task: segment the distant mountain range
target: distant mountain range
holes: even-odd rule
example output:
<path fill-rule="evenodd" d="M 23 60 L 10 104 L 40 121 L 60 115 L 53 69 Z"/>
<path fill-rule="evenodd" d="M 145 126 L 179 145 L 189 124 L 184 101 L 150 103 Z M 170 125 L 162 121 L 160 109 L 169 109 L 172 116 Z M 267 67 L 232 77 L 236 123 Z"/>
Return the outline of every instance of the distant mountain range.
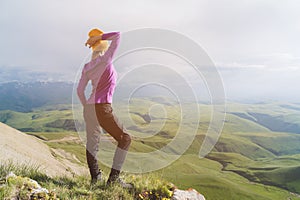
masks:
<path fill-rule="evenodd" d="M 0 83 L 0 110 L 9 110 L 21 112 L 29 112 L 33 109 L 47 105 L 68 104 L 72 104 L 72 97 L 75 97 L 74 102 L 80 103 L 79 102 L 76 94 L 72 95 L 74 83 L 70 82 L 61 82 L 43 81 L 23 82 L 14 81 L 8 82 Z M 131 93 L 134 89 L 139 83 L 131 82 L 130 81 L 117 86 L 114 96 L 114 101 L 123 100 L 129 97 L 131 98 L 136 97 L 149 97 L 153 98 L 166 97 L 170 100 L 174 101 L 178 101 L 174 95 L 166 90 L 166 88 L 161 87 L 153 85 L 147 86 L 143 89 L 139 90 L 135 93 Z M 178 86 L 180 95 L 177 92 L 177 95 L 181 96 L 181 101 L 187 102 L 187 101 L 191 102 L 191 97 L 190 93 L 185 93 L 185 89 Z M 86 95 L 88 98 L 91 87 L 90 84 L 87 88 Z"/>
<path fill-rule="evenodd" d="M 25 83 L 17 82 L 9 82 L 0 84 L 0 110 L 10 110 L 22 112 L 29 112 L 34 108 L 46 105 L 63 104 L 71 104 L 72 100 L 72 94 L 73 84 L 65 82 L 42 82 L 36 81 L 38 82 L 29 82 Z"/>
<path fill-rule="evenodd" d="M 36 70 L 25 68 L 27 67 L 21 67 L 13 66 L 15 67 L 4 66 L 0 66 L 0 84 L 2 83 L 15 81 L 22 82 L 34 82 L 39 81 L 43 82 L 48 81 L 60 81 L 73 80 L 71 77 L 75 76 L 72 73 L 68 78 L 65 74 L 54 72 L 49 72 Z"/>

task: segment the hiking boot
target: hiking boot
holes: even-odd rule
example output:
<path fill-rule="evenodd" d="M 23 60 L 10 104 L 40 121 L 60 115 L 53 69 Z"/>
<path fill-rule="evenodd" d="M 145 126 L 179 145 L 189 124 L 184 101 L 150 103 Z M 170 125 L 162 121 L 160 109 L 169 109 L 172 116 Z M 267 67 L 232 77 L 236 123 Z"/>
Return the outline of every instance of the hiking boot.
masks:
<path fill-rule="evenodd" d="M 127 189 L 131 189 L 133 188 L 133 184 L 129 183 L 127 183 L 123 180 L 120 178 L 119 177 L 120 172 L 119 170 L 111 169 L 111 172 L 107 181 L 107 186 L 111 186 L 113 184 L 118 184 L 122 187 Z"/>
<path fill-rule="evenodd" d="M 131 183 L 127 183 L 123 180 L 120 178 L 118 177 L 114 179 L 108 179 L 107 184 L 107 186 L 110 186 L 114 184 L 118 184 L 120 186 L 125 189 L 133 189 L 134 185 Z"/>
<path fill-rule="evenodd" d="M 98 182 L 102 181 L 103 180 L 102 176 L 102 172 L 100 169 L 99 171 L 95 177 L 92 177 L 91 181 L 91 185 L 93 185 L 97 183 Z"/>

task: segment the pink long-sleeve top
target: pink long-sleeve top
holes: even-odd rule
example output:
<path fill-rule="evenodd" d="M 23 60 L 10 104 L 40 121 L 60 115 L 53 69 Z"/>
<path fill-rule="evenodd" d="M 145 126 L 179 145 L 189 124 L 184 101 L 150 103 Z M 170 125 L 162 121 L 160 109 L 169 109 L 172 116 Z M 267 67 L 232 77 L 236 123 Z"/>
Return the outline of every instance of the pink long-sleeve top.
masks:
<path fill-rule="evenodd" d="M 80 100 L 83 105 L 87 104 L 106 103 L 112 103 L 112 99 L 114 90 L 116 84 L 117 74 L 112 63 L 113 58 L 120 41 L 120 32 L 109 32 L 111 33 L 106 33 L 102 35 L 102 40 L 111 40 L 110 46 L 104 55 L 100 56 L 100 55 L 96 58 L 85 64 L 82 73 L 77 89 L 77 94 Z M 90 80 L 92 85 L 92 91 L 89 98 L 87 100 L 84 92 L 87 85 Z"/>

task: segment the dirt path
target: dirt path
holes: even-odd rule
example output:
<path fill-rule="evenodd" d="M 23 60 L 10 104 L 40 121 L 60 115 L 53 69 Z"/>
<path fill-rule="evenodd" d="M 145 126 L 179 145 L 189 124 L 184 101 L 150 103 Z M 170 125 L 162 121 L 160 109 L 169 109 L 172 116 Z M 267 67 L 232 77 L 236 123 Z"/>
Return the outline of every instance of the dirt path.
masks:
<path fill-rule="evenodd" d="M 49 140 L 45 142 L 55 143 L 58 142 L 69 142 L 69 141 L 73 142 L 77 144 L 83 143 L 81 139 L 77 136 L 66 136 L 60 139 Z"/>

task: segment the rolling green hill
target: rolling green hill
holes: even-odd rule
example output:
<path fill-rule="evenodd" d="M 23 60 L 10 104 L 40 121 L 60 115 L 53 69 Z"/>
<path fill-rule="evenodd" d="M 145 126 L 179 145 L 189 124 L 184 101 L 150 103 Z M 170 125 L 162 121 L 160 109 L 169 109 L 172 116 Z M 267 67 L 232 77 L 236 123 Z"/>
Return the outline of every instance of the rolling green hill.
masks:
<path fill-rule="evenodd" d="M 0 111 L 0 122 L 4 123 L 24 132 L 54 132 L 58 131 L 71 130 L 76 131 L 74 123 L 72 111 L 70 105 L 56 105 L 52 106 L 44 107 L 38 110 L 34 110 L 31 112 L 27 112 L 25 113 L 13 111 L 8 110 Z"/>
<path fill-rule="evenodd" d="M 180 118 L 180 106 L 175 102 L 169 102 L 165 99 L 155 98 L 140 99 L 131 100 L 129 116 L 127 110 L 126 101 L 114 105 L 116 114 L 123 122 L 129 131 L 135 136 L 143 137 L 143 139 L 135 139 L 129 151 L 142 152 L 150 152 L 161 148 L 170 142 L 175 137 L 178 127 L 194 127 L 198 124 L 197 134 L 186 152 L 176 161 L 166 168 L 159 171 L 166 179 L 172 181 L 180 187 L 192 187 L 202 192 L 208 200 L 227 199 L 238 199 L 300 199 L 295 193 L 300 193 L 300 136 L 299 132 L 300 120 L 300 106 L 296 104 L 271 103 L 267 104 L 249 104 L 227 103 L 227 114 L 222 134 L 212 152 L 203 159 L 198 158 L 198 154 L 205 136 L 212 114 L 210 105 L 198 104 L 201 114 L 199 125 L 197 120 L 187 115 L 188 123 L 182 125 L 178 122 Z M 84 145 L 76 140 L 69 140 L 70 136 L 75 137 L 72 111 L 70 105 L 58 105 L 38 108 L 26 113 L 7 111 L 0 111 L 0 121 L 28 133 L 36 136 L 45 141 L 51 148 L 62 149 L 75 155 L 81 162 L 85 163 Z M 194 105 L 185 105 L 188 112 L 193 112 Z M 106 170 L 108 170 L 105 166 L 101 166 Z M 154 105 L 153 109 L 148 109 Z"/>

